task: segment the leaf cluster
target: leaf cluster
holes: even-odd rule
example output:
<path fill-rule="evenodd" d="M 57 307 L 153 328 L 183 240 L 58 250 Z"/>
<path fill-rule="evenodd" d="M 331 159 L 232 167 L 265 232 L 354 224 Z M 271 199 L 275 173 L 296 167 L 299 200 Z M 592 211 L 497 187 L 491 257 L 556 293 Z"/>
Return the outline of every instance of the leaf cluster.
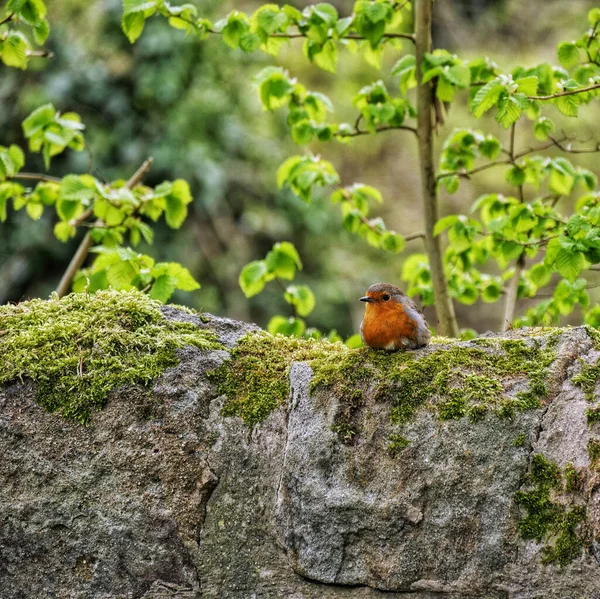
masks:
<path fill-rule="evenodd" d="M 33 45 L 42 46 L 47 39 L 50 31 L 49 23 L 46 18 L 47 10 L 45 2 L 41 0 L 8 0 L 4 10 L 4 17 L 0 19 L 0 59 L 5 66 L 26 70 L 31 57 L 36 55 Z"/>

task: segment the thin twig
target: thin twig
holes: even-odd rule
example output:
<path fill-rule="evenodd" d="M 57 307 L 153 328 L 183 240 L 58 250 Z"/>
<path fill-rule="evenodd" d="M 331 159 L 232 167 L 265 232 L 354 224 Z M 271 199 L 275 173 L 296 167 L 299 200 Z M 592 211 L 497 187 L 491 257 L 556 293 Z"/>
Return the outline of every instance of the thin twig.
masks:
<path fill-rule="evenodd" d="M 411 241 L 417 239 L 424 239 L 425 237 L 425 233 L 423 232 L 418 232 L 412 234 L 406 235 L 402 235 L 402 236 L 406 242 Z"/>
<path fill-rule="evenodd" d="M 340 137 L 354 137 L 379 133 L 392 130 L 404 130 L 409 131 L 417 136 L 418 136 L 417 129 L 409 126 L 385 126 L 376 129 L 372 131 L 357 129 L 355 131 L 348 133 L 336 133 L 335 136 Z"/>
<path fill-rule="evenodd" d="M 469 171 L 461 170 L 463 171 L 453 171 L 440 173 L 437 177 L 437 180 L 452 176 L 457 176 L 465 178 L 468 178 L 472 175 L 485 170 L 498 166 L 504 165 L 511 164 L 511 160 L 505 160 L 501 161 L 496 161 L 482 165 Z"/>
<path fill-rule="evenodd" d="M 505 308 L 503 320 L 503 331 L 507 331 L 512 325 L 514 318 L 518 292 L 518 288 L 521 274 L 525 266 L 525 254 L 523 253 L 518 259 L 516 264 L 515 271 L 507 290 L 505 302 Z"/>
<path fill-rule="evenodd" d="M 600 142 L 593 148 L 586 148 L 574 149 L 569 146 L 564 146 L 561 142 L 565 140 L 558 140 L 552 137 L 553 136 L 548 136 L 552 143 L 561 150 L 565 152 L 578 154 L 587 153 L 593 153 L 600 152 Z"/>
<path fill-rule="evenodd" d="M 35 173 L 24 172 L 20 172 L 7 178 L 17 179 L 32 180 L 47 182 L 61 183 L 62 179 L 48 175 L 41 174 Z"/>
<path fill-rule="evenodd" d="M 287 33 L 283 32 L 270 33 L 268 37 L 275 38 L 292 39 L 305 38 L 309 37 L 305 34 L 300 32 Z M 385 33 L 381 38 L 394 39 L 408 39 L 414 43 L 415 38 L 413 34 L 405 33 Z M 348 39 L 357 40 L 366 40 L 366 38 L 357 34 L 348 34 L 340 38 L 340 40 Z M 212 29 L 205 29 L 204 31 L 211 34 L 220 35 L 223 33 Z M 190 23 L 190 24 L 195 25 L 193 22 L 177 17 L 180 19 Z"/>
<path fill-rule="evenodd" d="M 14 13 L 10 13 L 10 14 L 0 21 L 0 26 L 10 21 L 15 17 Z"/>
<path fill-rule="evenodd" d="M 600 88 L 600 82 L 589 87 L 570 90 L 550 95 L 544 96 L 527 96 L 528 99 L 533 100 L 540 100 L 538 101 L 550 100 L 561 97 L 571 95 L 582 93 L 594 90 Z"/>
<path fill-rule="evenodd" d="M 27 50 L 26 52 L 26 56 L 28 57 L 32 57 L 53 58 L 55 54 L 51 51 L 45 50 Z"/>

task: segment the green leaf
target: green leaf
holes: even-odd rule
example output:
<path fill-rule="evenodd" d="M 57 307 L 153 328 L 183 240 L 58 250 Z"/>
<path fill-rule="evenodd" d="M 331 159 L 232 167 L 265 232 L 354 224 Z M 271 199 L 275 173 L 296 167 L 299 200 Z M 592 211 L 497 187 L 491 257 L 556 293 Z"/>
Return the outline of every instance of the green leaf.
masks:
<path fill-rule="evenodd" d="M 322 69 L 332 73 L 336 73 L 339 56 L 337 46 L 332 40 L 327 40 L 322 46 L 320 51 L 312 55 L 314 63 Z"/>
<path fill-rule="evenodd" d="M 501 83 L 501 79 L 498 77 L 489 82 L 478 90 L 470 104 L 470 108 L 476 118 L 480 118 L 484 113 L 497 104 L 502 93 L 506 90 L 505 86 Z"/>
<path fill-rule="evenodd" d="M 63 242 L 67 242 L 71 238 L 75 236 L 76 232 L 76 228 L 65 221 L 59 221 L 54 228 L 54 234 L 57 239 Z"/>
<path fill-rule="evenodd" d="M 536 139 L 543 141 L 547 139 L 549 134 L 553 132 L 555 128 L 554 122 L 550 119 L 546 117 L 540 117 L 534 125 L 534 135 Z"/>
<path fill-rule="evenodd" d="M 254 52 L 259 49 L 261 44 L 261 40 L 259 36 L 253 33 L 245 33 L 240 37 L 239 42 L 239 46 L 242 51 L 249 54 Z"/>
<path fill-rule="evenodd" d="M 301 163 L 303 159 L 302 156 L 292 156 L 284 161 L 277 171 L 277 185 L 279 189 L 283 188 L 289 177 L 293 169 Z"/>
<path fill-rule="evenodd" d="M 259 73 L 255 79 L 259 86 L 259 94 L 263 107 L 268 110 L 274 110 L 288 103 L 290 95 L 294 89 L 286 73 L 281 68 L 269 67 Z"/>
<path fill-rule="evenodd" d="M 328 3 L 320 3 L 313 7 L 314 13 L 320 17 L 329 27 L 334 26 L 338 18 L 338 13 L 335 7 Z"/>
<path fill-rule="evenodd" d="M 158 0 L 123 0 L 123 10 L 124 14 L 128 14 L 138 12 L 145 12 L 155 10 L 158 4 Z"/>
<path fill-rule="evenodd" d="M 501 145 L 498 139 L 491 136 L 487 136 L 484 140 L 479 143 L 479 150 L 482 156 L 492 160 L 496 158 L 500 155 L 501 149 Z"/>
<path fill-rule="evenodd" d="M 240 273 L 238 281 L 241 288 L 246 297 L 251 297 L 258 294 L 263 290 L 268 272 L 267 266 L 264 260 L 260 260 L 251 262 L 244 267 Z"/>
<path fill-rule="evenodd" d="M 163 303 L 166 303 L 172 295 L 176 288 L 176 279 L 168 275 L 160 275 L 153 283 L 149 293 L 150 297 Z"/>
<path fill-rule="evenodd" d="M 523 108 L 517 94 L 513 95 L 505 96 L 498 101 L 498 110 L 496 115 L 496 119 L 506 130 L 519 119 L 523 112 Z"/>
<path fill-rule="evenodd" d="M 451 84 L 461 88 L 465 88 L 469 86 L 471 73 L 468 66 L 458 64 L 450 67 L 442 72 L 442 76 L 448 80 Z"/>
<path fill-rule="evenodd" d="M 286 301 L 292 305 L 296 306 L 297 313 L 301 316 L 305 317 L 311 313 L 316 305 L 316 301 L 314 295 L 308 286 L 301 285 L 297 286 L 293 285 L 287 288 L 284 297 Z"/>
<path fill-rule="evenodd" d="M 583 254 L 577 251 L 561 248 L 558 252 L 555 259 L 555 266 L 560 275 L 564 277 L 571 282 L 574 282 L 585 267 L 586 263 Z"/>
<path fill-rule="evenodd" d="M 306 326 L 303 320 L 291 317 L 289 319 L 282 316 L 274 316 L 269 322 L 267 326 L 268 332 L 273 335 L 279 334 L 287 336 L 294 336 L 298 337 L 303 335 L 306 329 Z"/>
<path fill-rule="evenodd" d="M 248 32 L 248 24 L 243 19 L 231 16 L 226 25 L 221 32 L 223 41 L 230 47 L 234 49 L 239 46 L 241 37 Z"/>
<path fill-rule="evenodd" d="M 291 131 L 291 135 L 294 142 L 299 145 L 305 145 L 311 142 L 313 138 L 314 134 L 314 129 L 309 121 L 305 120 L 298 123 L 292 126 Z"/>
<path fill-rule="evenodd" d="M 62 180 L 60 185 L 59 196 L 62 200 L 71 200 L 79 202 L 89 202 L 95 197 L 96 193 L 95 189 L 93 186 L 94 179 L 88 176 L 67 175 Z"/>
<path fill-rule="evenodd" d="M 265 260 L 268 272 L 274 276 L 289 280 L 293 279 L 297 269 L 302 269 L 302 264 L 300 258 L 294 245 L 289 242 L 279 242 L 274 245 L 272 250 L 268 253 Z"/>
<path fill-rule="evenodd" d="M 598 7 L 591 9 L 588 13 L 588 19 L 589 25 L 593 28 L 599 21 L 600 23 L 600 7 Z"/>
<path fill-rule="evenodd" d="M 406 243 L 404 237 L 398 234 L 391 232 L 386 232 L 381 236 L 380 241 L 380 246 L 383 250 L 395 253 L 399 253 L 403 251 Z"/>
<path fill-rule="evenodd" d="M 40 202 L 35 202 L 29 201 L 26 205 L 26 211 L 29 216 L 34 220 L 38 220 L 42 216 L 44 207 Z"/>
<path fill-rule="evenodd" d="M 517 91 L 528 96 L 535 96 L 537 93 L 538 85 L 538 81 L 539 81 L 537 76 L 528 76 L 530 77 L 521 78 L 516 80 L 517 87 Z"/>
<path fill-rule="evenodd" d="M 137 271 L 131 263 L 129 259 L 128 260 L 120 261 L 114 264 L 109 267 L 106 274 L 109 285 L 118 290 L 128 290 L 133 288 L 133 281 L 137 275 Z"/>
<path fill-rule="evenodd" d="M 442 218 L 435 225 L 433 234 L 436 236 L 440 234 L 443 231 L 461 220 L 458 215 L 449 215 Z"/>
<path fill-rule="evenodd" d="M 533 283 L 539 288 L 543 287 L 549 283 L 551 279 L 552 275 L 552 271 L 543 264 L 539 263 L 532 266 L 529 272 L 529 275 Z"/>
<path fill-rule="evenodd" d="M 24 70 L 27 66 L 27 50 L 29 49 L 29 45 L 26 39 L 22 33 L 15 31 L 9 31 L 5 40 L 0 43 L 0 57 L 6 66 L 16 67 Z"/>
<path fill-rule="evenodd" d="M 56 110 L 52 104 L 47 104 L 37 108 L 23 121 L 22 126 L 25 137 L 28 138 L 44 128 L 46 126 L 54 121 L 56 114 Z"/>
<path fill-rule="evenodd" d="M 565 42 L 558 45 L 557 50 L 559 61 L 563 67 L 568 68 L 575 66 L 579 63 L 579 49 L 575 43 Z"/>
<path fill-rule="evenodd" d="M 555 100 L 556 105 L 559 111 L 563 114 L 567 116 L 576 117 L 578 114 L 579 101 L 576 96 L 577 95 L 572 94 L 572 95 L 563 96 L 559 97 Z"/>
<path fill-rule="evenodd" d="M 511 185 L 518 186 L 522 185 L 525 181 L 526 174 L 524 169 L 523 169 L 518 166 L 513 166 L 506 171 L 505 177 L 507 182 Z"/>
<path fill-rule="evenodd" d="M 141 35 L 145 25 L 145 17 L 143 12 L 136 12 L 129 14 L 124 14 L 121 23 L 122 29 L 128 40 L 132 45 Z"/>
<path fill-rule="evenodd" d="M 499 281 L 491 280 L 483 289 L 481 295 L 482 300 L 487 303 L 494 302 L 501 298 L 502 290 L 502 286 Z"/>

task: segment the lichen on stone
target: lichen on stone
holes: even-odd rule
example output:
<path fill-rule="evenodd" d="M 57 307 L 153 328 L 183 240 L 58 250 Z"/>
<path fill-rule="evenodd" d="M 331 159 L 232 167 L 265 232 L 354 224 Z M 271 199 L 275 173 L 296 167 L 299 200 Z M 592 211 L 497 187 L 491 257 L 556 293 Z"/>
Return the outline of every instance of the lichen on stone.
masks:
<path fill-rule="evenodd" d="M 204 350 L 221 348 L 213 333 L 200 329 L 191 323 L 170 321 L 165 319 L 160 310 L 161 304 L 138 292 L 118 292 L 109 290 L 90 295 L 82 293 L 71 294 L 61 299 L 35 300 L 0 307 L 0 384 L 29 380 L 35 384 L 37 402 L 48 410 L 85 423 L 89 422 L 92 412 L 104 407 L 110 390 L 124 385 L 137 383 L 147 385 L 168 367 L 177 364 L 176 350 L 187 345 L 195 346 Z"/>
<path fill-rule="evenodd" d="M 286 401 L 289 393 L 289 369 L 293 362 L 307 362 L 314 372 L 309 391 L 314 392 L 320 388 L 331 388 L 340 402 L 339 415 L 334 425 L 346 441 L 358 432 L 353 418 L 370 393 L 378 401 L 388 401 L 391 406 L 390 418 L 393 423 L 402 424 L 411 420 L 419 409 L 427 407 L 442 421 L 467 416 L 473 421 L 481 419 L 489 410 L 501 417 L 511 416 L 514 411 L 537 408 L 547 394 L 546 377 L 548 368 L 556 356 L 556 343 L 561 330 L 554 330 L 549 334 L 528 340 L 520 339 L 484 338 L 469 342 L 451 340 L 417 352 L 389 352 L 367 348 L 348 349 L 343 344 L 270 335 L 266 333 L 251 334 L 241 339 L 228 361 L 212 375 L 219 385 L 219 392 L 227 396 L 222 413 L 229 416 L 238 415 L 251 425 L 261 421 Z M 506 384 L 520 380 L 525 388 L 510 394 Z"/>
<path fill-rule="evenodd" d="M 569 508 L 564 501 L 559 501 L 558 497 L 572 494 L 577 490 L 576 481 L 578 474 L 571 463 L 563 471 L 555 464 L 540 454 L 533 454 L 531 461 L 530 472 L 525 482 L 529 490 L 515 492 L 515 502 L 527 511 L 527 515 L 520 520 L 518 528 L 521 537 L 526 540 L 534 540 L 538 543 L 545 543 L 542 552 L 542 563 L 554 563 L 564 566 L 580 555 L 584 547 L 588 544 L 585 527 L 586 515 L 586 505 L 573 504 Z"/>

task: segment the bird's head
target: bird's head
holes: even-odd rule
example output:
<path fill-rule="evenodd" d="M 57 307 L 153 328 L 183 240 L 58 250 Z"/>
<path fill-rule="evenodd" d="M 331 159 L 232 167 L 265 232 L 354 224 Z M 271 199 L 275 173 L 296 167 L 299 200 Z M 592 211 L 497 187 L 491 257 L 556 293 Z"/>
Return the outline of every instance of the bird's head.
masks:
<path fill-rule="evenodd" d="M 371 308 L 378 310 L 393 309 L 393 305 L 402 304 L 402 297 L 406 296 L 399 288 L 393 285 L 384 283 L 378 283 L 370 286 L 367 290 L 366 295 L 359 299 L 367 304 L 367 311 Z"/>

